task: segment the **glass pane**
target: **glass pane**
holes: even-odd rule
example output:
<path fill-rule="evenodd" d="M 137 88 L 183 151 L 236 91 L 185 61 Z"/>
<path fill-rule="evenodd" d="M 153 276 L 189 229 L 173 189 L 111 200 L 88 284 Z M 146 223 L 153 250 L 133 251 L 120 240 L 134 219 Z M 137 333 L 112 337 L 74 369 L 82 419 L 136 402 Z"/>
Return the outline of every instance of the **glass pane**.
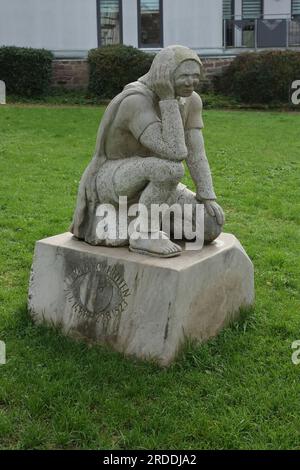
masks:
<path fill-rule="evenodd" d="M 232 19 L 233 15 L 234 15 L 233 6 L 233 1 L 231 0 L 223 0 L 223 19 Z"/>
<path fill-rule="evenodd" d="M 225 39 L 224 37 L 224 29 L 223 32 L 223 41 L 225 40 L 225 44 L 223 44 L 227 47 L 232 47 L 234 43 L 234 34 L 233 23 L 232 19 L 234 18 L 234 4 L 233 0 L 223 0 L 223 20 L 227 20 L 223 23 L 223 28 L 225 28 Z"/>
<path fill-rule="evenodd" d="M 295 15 L 300 15 L 300 0 L 292 0 L 292 13 L 293 17 Z"/>
<path fill-rule="evenodd" d="M 242 7 L 242 11 L 243 19 L 254 19 L 261 18 L 262 14 L 262 0 L 243 0 Z"/>
<path fill-rule="evenodd" d="M 294 16 L 294 20 L 290 21 L 289 26 L 289 45 L 292 46 L 299 46 L 300 44 L 300 15 L 296 16 Z"/>
<path fill-rule="evenodd" d="M 115 44 L 119 44 L 121 39 L 120 36 L 120 15 L 119 0 L 100 0 L 100 20 L 101 28 L 100 26 L 101 38 L 101 44 L 102 46 Z"/>
<path fill-rule="evenodd" d="M 149 47 L 150 46 L 157 47 L 161 46 L 161 19 L 160 4 L 160 0 L 140 0 L 141 20 L 141 25 L 140 38 L 141 46 Z"/>

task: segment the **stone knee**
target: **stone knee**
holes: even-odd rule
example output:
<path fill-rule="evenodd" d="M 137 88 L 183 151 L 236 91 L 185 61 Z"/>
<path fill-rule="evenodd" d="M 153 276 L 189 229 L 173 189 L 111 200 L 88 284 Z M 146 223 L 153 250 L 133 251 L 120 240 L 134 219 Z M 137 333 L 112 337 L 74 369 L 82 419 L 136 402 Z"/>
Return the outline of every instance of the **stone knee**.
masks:
<path fill-rule="evenodd" d="M 177 185 L 181 180 L 184 176 L 185 172 L 184 166 L 182 162 L 177 162 L 164 160 L 160 160 L 158 165 L 156 161 L 157 166 L 156 170 L 152 176 L 151 181 L 154 183 L 161 183 L 173 185 Z"/>

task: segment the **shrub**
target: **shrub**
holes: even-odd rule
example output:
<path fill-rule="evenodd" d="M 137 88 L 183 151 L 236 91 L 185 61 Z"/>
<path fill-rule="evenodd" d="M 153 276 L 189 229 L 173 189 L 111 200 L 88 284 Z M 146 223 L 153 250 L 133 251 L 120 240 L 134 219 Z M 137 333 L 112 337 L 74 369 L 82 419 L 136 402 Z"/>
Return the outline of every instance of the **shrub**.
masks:
<path fill-rule="evenodd" d="M 131 46 L 119 45 L 112 45 L 96 49 L 92 49 L 89 53 L 88 59 L 90 67 L 89 90 L 102 98 L 112 98 L 116 95 L 121 92 L 125 85 L 136 80 L 148 71 L 152 63 L 154 56 L 150 54 L 141 51 Z"/>
<path fill-rule="evenodd" d="M 51 52 L 43 49 L 38 49 L 14 47 L 0 47 L 0 79 L 5 81 L 8 93 L 29 97 L 42 95 L 46 93 L 50 86 L 52 71 L 52 64 L 53 56 Z"/>
<path fill-rule="evenodd" d="M 234 60 L 221 76 L 215 78 L 214 83 L 215 90 L 223 94 L 233 96 L 243 102 L 256 104 L 260 103 L 265 104 L 273 102 L 278 102 L 285 103 L 289 101 L 289 96 L 291 84 L 294 80 L 300 79 L 300 53 L 292 51 L 267 51 L 269 52 L 251 53 L 247 53 L 237 56 Z"/>

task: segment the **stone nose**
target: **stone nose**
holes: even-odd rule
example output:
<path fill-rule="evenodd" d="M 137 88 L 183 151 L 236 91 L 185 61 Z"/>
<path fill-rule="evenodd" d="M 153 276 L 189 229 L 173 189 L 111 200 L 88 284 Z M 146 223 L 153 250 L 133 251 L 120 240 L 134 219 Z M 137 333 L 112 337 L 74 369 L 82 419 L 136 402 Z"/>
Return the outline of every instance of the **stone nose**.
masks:
<path fill-rule="evenodd" d="M 185 81 L 185 85 L 187 86 L 191 86 L 193 83 L 193 77 L 189 76 L 190 77 L 186 77 Z"/>

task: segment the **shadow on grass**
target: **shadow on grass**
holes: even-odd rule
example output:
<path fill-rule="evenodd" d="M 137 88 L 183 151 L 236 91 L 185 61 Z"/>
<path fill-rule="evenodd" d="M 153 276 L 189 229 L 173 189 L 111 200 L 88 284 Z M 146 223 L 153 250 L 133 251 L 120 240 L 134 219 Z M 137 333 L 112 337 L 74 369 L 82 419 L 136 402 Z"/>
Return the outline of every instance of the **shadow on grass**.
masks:
<path fill-rule="evenodd" d="M 51 365 L 61 361 L 60 369 L 63 369 L 63 363 L 67 362 L 70 366 L 73 360 L 73 366 L 80 375 L 80 370 L 88 370 L 93 377 L 96 375 L 104 377 L 110 382 L 112 375 L 117 376 L 121 375 L 123 380 L 132 380 L 132 374 L 138 370 L 140 374 L 172 374 L 197 367 L 201 371 L 211 369 L 218 366 L 218 358 L 226 359 L 228 365 L 238 349 L 252 346 L 245 335 L 248 330 L 255 330 L 256 326 L 255 308 L 242 309 L 238 315 L 238 319 L 232 322 L 220 332 L 218 336 L 202 343 L 187 338 L 181 348 L 175 361 L 168 368 L 159 366 L 155 360 L 141 360 L 134 357 L 128 357 L 114 350 L 108 346 L 96 344 L 66 336 L 61 331 L 59 327 L 51 326 L 46 324 L 34 325 L 25 303 L 16 312 L 14 318 L 10 319 L 9 323 L 2 328 L 2 335 L 9 344 L 11 340 L 22 348 L 23 341 L 31 352 L 30 357 L 31 365 L 36 360 L 40 361 L 42 357 L 51 369 Z"/>
<path fill-rule="evenodd" d="M 217 365 L 215 360 L 219 357 L 226 355 L 226 360 L 227 364 L 230 364 L 230 358 L 236 354 L 236 350 L 235 347 L 229 347 L 230 344 L 235 345 L 242 341 L 244 349 L 245 345 L 244 336 L 247 331 L 255 330 L 256 326 L 256 322 L 255 307 L 241 308 L 233 321 L 230 322 L 220 331 L 218 335 L 202 343 L 196 340 L 186 338 L 185 342 L 181 349 L 175 362 L 171 367 L 183 369 L 197 367 L 201 370 L 205 369 L 207 372 L 207 367 L 213 364 Z"/>

